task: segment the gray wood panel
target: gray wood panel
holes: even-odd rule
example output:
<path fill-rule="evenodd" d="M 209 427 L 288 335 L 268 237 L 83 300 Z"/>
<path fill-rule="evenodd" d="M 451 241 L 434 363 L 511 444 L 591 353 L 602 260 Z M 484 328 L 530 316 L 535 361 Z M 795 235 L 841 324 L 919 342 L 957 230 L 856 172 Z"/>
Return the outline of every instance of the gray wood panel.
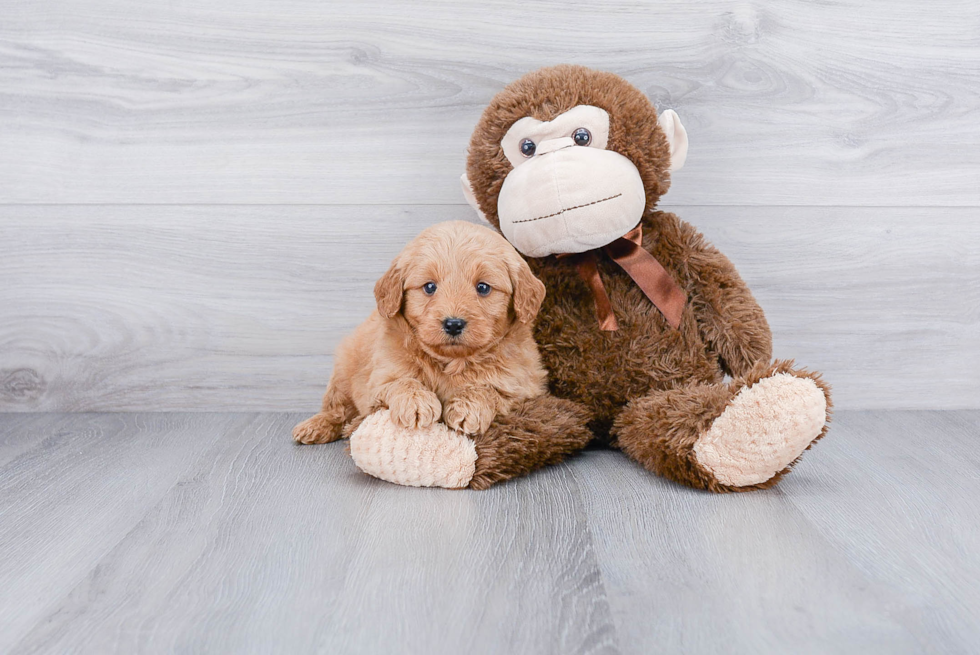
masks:
<path fill-rule="evenodd" d="M 461 202 L 458 183 L 469 135 L 483 107 L 503 85 L 537 66 L 570 61 L 610 70 L 630 78 L 662 108 L 675 108 L 689 129 L 692 145 L 687 167 L 676 176 L 670 201 L 679 204 L 750 205 L 979 205 L 980 196 L 980 4 L 970 0 L 925 3 L 732 0 L 636 2 L 538 3 L 389 0 L 305 1 L 224 0 L 206 3 L 94 0 L 81 5 L 60 0 L 4 0 L 0 32 L 0 203 L 345 203 L 440 204 Z"/>
<path fill-rule="evenodd" d="M 70 587 L 50 593 L 50 610 L 34 619 L 30 632 L 0 626 L 0 646 L 18 652 L 136 652 L 287 653 L 471 652 L 610 653 L 618 651 L 588 532 L 563 468 L 555 468 L 523 483 L 484 493 L 405 489 L 369 478 L 355 469 L 342 444 L 301 448 L 291 443 L 289 431 L 301 415 L 265 415 L 245 423 L 231 416 L 218 441 L 213 436 L 213 415 L 181 415 L 177 422 L 197 421 L 210 447 L 197 449 L 196 465 L 184 471 L 163 496 L 150 495 L 140 506 L 145 516 Z M 56 572 L 24 554 L 41 546 L 62 551 L 85 548 L 90 528 L 83 516 L 61 518 L 62 530 L 79 534 L 69 549 L 16 508 L 7 515 L 20 527 L 12 560 L 0 562 L 0 577 L 8 598 L 41 593 L 30 588 L 35 575 L 57 579 Z M 40 468 L 61 472 L 64 463 L 26 461 L 1 473 L 18 492 L 56 498 L 64 491 L 56 480 L 47 488 L 26 482 Z M 92 442 L 89 449 L 101 448 L 105 460 L 97 467 L 81 462 L 84 471 L 124 468 L 127 463 L 114 448 Z M 74 428 L 83 433 L 106 418 L 75 414 Z M 102 496 L 94 491 L 80 493 L 74 503 L 83 509 L 100 502 Z M 0 494 L 0 508 L 7 509 L 8 496 Z M 159 425 L 160 414 L 142 418 Z"/>
<path fill-rule="evenodd" d="M 0 207 L 0 411 L 73 410 L 298 410 L 317 407 L 337 342 L 372 310 L 372 285 L 404 243 L 431 222 L 473 217 L 466 206 L 234 207 L 18 207 Z M 978 407 L 980 376 L 980 226 L 976 209 L 784 208 L 686 207 L 676 211 L 699 228 L 735 262 L 767 312 L 775 334 L 775 353 L 824 372 L 834 387 L 837 407 L 943 408 Z"/>
<path fill-rule="evenodd" d="M 838 411 L 832 431 L 775 490 L 722 497 L 679 487 L 657 478 L 614 451 L 590 450 L 557 467 L 480 492 L 403 488 L 372 479 L 356 470 L 343 443 L 306 447 L 292 445 L 288 431 L 301 414 L 73 414 L 0 417 L 0 651 L 14 653 L 68 652 L 121 653 L 201 652 L 218 653 L 536 652 L 545 653 L 970 652 L 979 638 L 980 517 L 974 500 L 980 492 L 975 444 L 980 412 L 858 412 Z M 29 441 L 37 446 L 8 458 L 12 445 Z"/>
<path fill-rule="evenodd" d="M 2 533 L 0 552 L 0 642 L 10 647 L 43 618 L 60 607 L 58 601 L 84 580 L 119 541 L 136 529 L 149 509 L 170 492 L 188 467 L 198 466 L 203 452 L 221 438 L 234 439 L 248 420 L 245 416 L 220 417 L 200 415 L 190 418 L 165 414 L 129 415 L 48 416 L 48 430 L 27 449 L 11 449 L 11 440 L 3 438 L 0 451 L 0 522 Z M 3 422 L 0 429 L 17 433 L 23 429 Z"/>
<path fill-rule="evenodd" d="M 774 354 L 824 372 L 834 389 L 834 402 L 840 408 L 980 408 L 980 212 L 972 209 L 824 208 L 730 208 L 694 207 L 677 210 L 733 260 L 765 310 L 774 335 Z"/>
<path fill-rule="evenodd" d="M 886 590 L 872 585 L 862 572 L 834 549 L 779 490 L 723 496 L 696 493 L 654 477 L 616 451 L 594 453 L 590 467 L 574 468 L 576 478 L 583 490 L 583 505 L 595 539 L 595 548 L 621 642 L 631 644 L 633 652 L 748 653 L 810 652 L 814 653 L 911 652 L 917 638 L 892 611 L 897 599 Z M 835 427 L 831 438 L 846 438 L 846 424 Z M 820 502 L 832 503 L 838 493 L 827 489 Z M 821 460 L 817 449 L 807 459 Z"/>
<path fill-rule="evenodd" d="M 640 652 L 889 652 L 972 652 L 980 635 L 980 594 L 975 583 L 980 577 L 980 517 L 974 501 L 980 491 L 974 443 L 980 426 L 976 412 L 838 412 L 830 432 L 775 490 L 722 496 L 694 493 L 653 477 L 615 452 L 597 452 L 588 465 L 571 468 L 579 486 L 620 641 Z M 637 607 L 651 608 L 646 621 L 637 621 Z"/>
<path fill-rule="evenodd" d="M 40 442 L 58 433 L 59 425 L 57 418 L 50 414 L 28 413 L 0 413 L 0 467 L 28 451 L 37 447 Z"/>
<path fill-rule="evenodd" d="M 970 652 L 976 650 L 980 627 L 980 595 L 977 590 L 980 579 L 980 476 L 980 456 L 975 448 L 980 431 L 980 414 L 952 412 L 905 413 L 874 412 L 842 415 L 833 429 L 843 429 L 849 439 L 828 439 L 827 448 L 813 452 L 817 465 L 782 489 L 811 525 L 894 602 L 896 616 L 919 636 L 924 649 L 933 652 Z M 827 490 L 834 490 L 836 502 L 826 502 Z"/>

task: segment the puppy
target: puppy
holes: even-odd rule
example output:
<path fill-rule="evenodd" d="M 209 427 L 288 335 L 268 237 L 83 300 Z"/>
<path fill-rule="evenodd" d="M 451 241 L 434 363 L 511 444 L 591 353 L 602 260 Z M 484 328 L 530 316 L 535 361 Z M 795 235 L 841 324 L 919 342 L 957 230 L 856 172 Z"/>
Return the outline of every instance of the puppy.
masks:
<path fill-rule="evenodd" d="M 546 389 L 546 375 L 530 328 L 544 298 L 545 288 L 512 246 L 500 234 L 482 226 L 458 221 L 432 225 L 406 246 L 374 288 L 378 309 L 341 343 L 336 354 L 334 370 L 323 399 L 321 412 L 293 428 L 294 439 L 302 444 L 328 443 L 341 437 L 346 423 L 387 407 L 394 423 L 405 428 L 424 428 L 441 419 L 451 428 L 470 435 L 484 433 L 496 415 L 506 414 L 516 402 L 542 395 Z"/>

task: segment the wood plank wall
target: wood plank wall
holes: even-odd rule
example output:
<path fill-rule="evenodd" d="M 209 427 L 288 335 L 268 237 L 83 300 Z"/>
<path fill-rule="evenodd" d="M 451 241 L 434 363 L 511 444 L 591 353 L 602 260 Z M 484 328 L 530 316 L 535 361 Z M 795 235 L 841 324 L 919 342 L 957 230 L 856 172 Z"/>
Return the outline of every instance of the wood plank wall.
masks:
<path fill-rule="evenodd" d="M 774 328 L 777 354 L 826 372 L 840 408 L 980 408 L 980 5 L 974 0 L 936 2 L 597 1 L 582 3 L 248 0 L 198 2 L 6 0 L 0 8 L 0 411 L 68 410 L 298 410 L 316 407 L 337 341 L 370 311 L 372 283 L 403 244 L 423 227 L 439 220 L 474 218 L 457 188 L 468 139 L 484 105 L 505 83 L 538 66 L 572 61 L 620 73 L 646 92 L 660 109 L 676 109 L 691 135 L 691 152 L 663 204 L 697 226 L 734 260 L 762 303 Z"/>

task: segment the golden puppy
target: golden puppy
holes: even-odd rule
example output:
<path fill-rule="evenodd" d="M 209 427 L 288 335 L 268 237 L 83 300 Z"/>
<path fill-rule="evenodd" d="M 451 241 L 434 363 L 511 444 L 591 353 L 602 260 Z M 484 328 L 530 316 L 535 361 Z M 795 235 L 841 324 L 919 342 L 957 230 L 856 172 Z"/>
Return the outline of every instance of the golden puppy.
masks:
<path fill-rule="evenodd" d="M 446 425 L 467 434 L 484 433 L 496 415 L 507 413 L 514 403 L 544 394 L 546 377 L 530 328 L 544 298 L 545 288 L 514 249 L 500 234 L 479 225 L 459 221 L 439 224 L 426 229 L 403 250 L 375 286 L 377 310 L 339 345 L 334 370 L 324 396 L 321 412 L 293 428 L 294 440 L 303 444 L 326 443 L 340 438 L 345 424 L 387 406 L 393 421 L 404 428 L 423 428 L 442 418 Z"/>

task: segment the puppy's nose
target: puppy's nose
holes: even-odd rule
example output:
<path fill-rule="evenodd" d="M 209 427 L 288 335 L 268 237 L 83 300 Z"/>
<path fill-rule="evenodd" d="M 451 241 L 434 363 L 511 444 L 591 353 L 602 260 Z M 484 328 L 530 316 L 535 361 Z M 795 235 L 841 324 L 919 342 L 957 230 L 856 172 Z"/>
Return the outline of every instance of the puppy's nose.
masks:
<path fill-rule="evenodd" d="M 452 317 L 444 319 L 443 324 L 443 330 L 449 335 L 455 337 L 462 333 L 466 325 L 466 320 L 459 318 Z"/>

